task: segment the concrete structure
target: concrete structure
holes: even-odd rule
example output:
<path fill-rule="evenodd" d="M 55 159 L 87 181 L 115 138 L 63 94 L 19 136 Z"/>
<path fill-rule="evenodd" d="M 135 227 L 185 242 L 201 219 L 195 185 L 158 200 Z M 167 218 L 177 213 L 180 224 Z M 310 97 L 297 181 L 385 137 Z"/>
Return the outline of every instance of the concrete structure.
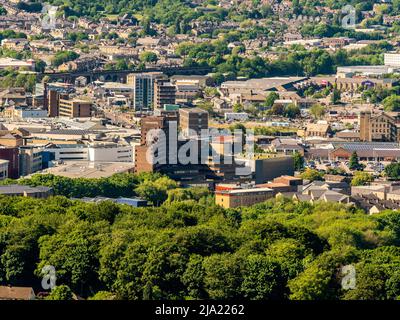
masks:
<path fill-rule="evenodd" d="M 70 117 L 70 118 L 83 117 L 90 117 L 91 115 L 92 102 L 86 100 L 76 99 L 60 99 L 59 102 L 59 116 Z"/>
<path fill-rule="evenodd" d="M 387 67 L 388 66 L 400 67 L 400 53 L 385 53 L 384 56 L 384 63 Z"/>
<path fill-rule="evenodd" d="M 221 206 L 225 208 L 232 208 L 244 206 L 249 206 L 253 205 L 257 203 L 263 202 L 273 197 L 274 193 L 272 189 L 268 188 L 258 187 L 253 187 L 243 188 L 239 186 L 233 185 L 216 185 L 215 200 L 216 204 Z"/>
<path fill-rule="evenodd" d="M 377 115 L 372 115 L 371 112 L 361 112 L 359 117 L 360 129 L 360 140 L 368 142 L 375 141 L 392 141 L 390 142 L 400 141 L 399 137 L 400 133 L 399 126 L 396 119 L 390 115 L 386 113 L 382 113 Z"/>
<path fill-rule="evenodd" d="M 163 108 L 164 105 L 174 105 L 176 102 L 176 87 L 172 83 L 162 79 L 156 79 L 154 85 L 154 103 L 153 101 L 154 108 L 159 109 Z"/>
<path fill-rule="evenodd" d="M 50 174 L 72 178 L 96 178 L 109 177 L 115 174 L 120 173 L 134 173 L 134 163 L 116 162 L 102 162 L 98 163 L 83 161 L 70 161 L 55 167 L 49 168 L 40 172 L 40 174 Z"/>
<path fill-rule="evenodd" d="M 21 108 L 14 108 L 13 114 L 13 118 L 23 120 L 35 118 L 47 118 L 48 114 L 49 113 L 45 110 L 41 109 L 28 108 L 24 108 L 20 107 Z"/>
<path fill-rule="evenodd" d="M 4 185 L 0 186 L 0 195 L 13 196 L 21 196 L 37 198 L 46 198 L 54 194 L 52 188 L 43 186 L 32 187 L 30 186 L 21 185 L 15 184 L 11 184 L 13 185 Z"/>
<path fill-rule="evenodd" d="M 121 144 L 110 142 L 95 142 L 88 144 L 53 144 L 47 145 L 44 149 L 45 152 L 54 154 L 52 158 L 56 161 L 79 161 L 102 162 L 133 162 L 133 147 L 129 145 Z"/>
<path fill-rule="evenodd" d="M 240 159 L 247 163 L 251 170 L 255 179 L 256 184 L 263 184 L 276 178 L 282 176 L 294 176 L 294 161 L 292 156 L 280 156 L 268 158 L 258 157 L 256 156 L 252 159 Z"/>
<path fill-rule="evenodd" d="M 227 112 L 223 114 L 225 115 L 224 116 L 225 120 L 231 120 L 246 121 L 248 118 L 249 117 L 247 113 L 243 112 Z"/>
<path fill-rule="evenodd" d="M 44 152 L 54 154 L 53 159 L 56 161 L 87 161 L 89 156 L 88 155 L 88 149 L 87 145 L 79 144 L 51 144 L 44 147 Z"/>
<path fill-rule="evenodd" d="M 1 70 L 10 68 L 15 70 L 26 69 L 30 71 L 34 71 L 35 69 L 35 61 L 31 59 L 24 61 L 12 58 L 0 58 L 0 68 Z"/>
<path fill-rule="evenodd" d="M 381 77 L 385 75 L 394 73 L 397 69 L 396 67 L 387 65 L 375 65 L 373 66 L 351 66 L 337 67 L 337 72 L 336 74 L 338 78 L 351 78 L 355 76 L 372 77 Z M 398 67 L 400 68 L 400 64 Z"/>
<path fill-rule="evenodd" d="M 43 165 L 42 164 L 42 150 L 39 149 L 32 146 L 21 146 L 19 149 L 19 162 L 20 174 L 21 176 L 25 176 L 31 174 L 40 170 L 42 170 Z"/>
<path fill-rule="evenodd" d="M 133 147 L 129 145 L 123 145 L 115 143 L 103 143 L 97 142 L 89 145 L 88 150 L 88 160 L 92 162 L 133 162 Z"/>
<path fill-rule="evenodd" d="M 152 164 L 152 160 L 148 161 L 146 154 L 148 149 L 150 148 L 154 141 L 158 139 L 155 135 L 152 140 L 148 141 L 151 138 L 149 133 L 152 129 L 154 133 L 158 132 L 155 130 L 160 130 L 165 133 L 166 140 L 164 145 L 165 147 L 159 149 L 159 152 L 163 152 L 167 157 L 166 162 L 170 163 L 168 149 L 169 151 L 169 128 L 170 122 L 177 130 L 178 121 L 178 117 L 174 112 L 170 116 L 166 114 L 161 116 L 156 116 L 146 117 L 141 119 L 141 138 L 140 145 L 135 147 L 135 172 L 154 171 L 160 165 L 153 163 Z M 177 140 L 177 132 L 174 134 Z"/>
<path fill-rule="evenodd" d="M 193 133 L 200 137 L 201 130 L 208 129 L 208 112 L 199 108 L 179 108 L 180 123 L 180 127 L 184 136 L 189 137 Z"/>
<path fill-rule="evenodd" d="M 127 77 L 127 84 L 134 86 L 133 106 L 136 111 L 144 111 L 153 109 L 154 105 L 154 84 L 156 79 L 166 79 L 166 75 L 161 72 L 150 72 L 148 73 L 129 74 Z"/>

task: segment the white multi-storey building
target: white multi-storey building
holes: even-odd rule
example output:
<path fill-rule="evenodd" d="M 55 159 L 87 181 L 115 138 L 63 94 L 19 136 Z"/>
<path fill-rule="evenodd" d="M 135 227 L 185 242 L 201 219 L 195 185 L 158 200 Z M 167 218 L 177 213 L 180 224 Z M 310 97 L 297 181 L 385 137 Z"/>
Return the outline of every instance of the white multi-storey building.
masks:
<path fill-rule="evenodd" d="M 384 56 L 384 64 L 387 66 L 391 66 L 400 67 L 400 53 L 385 53 Z"/>
<path fill-rule="evenodd" d="M 89 145 L 88 150 L 88 160 L 92 162 L 133 162 L 133 147 L 129 145 L 122 145 L 114 143 L 97 143 Z"/>
<path fill-rule="evenodd" d="M 133 146 L 109 142 L 96 142 L 87 145 L 85 144 L 73 144 L 63 145 L 65 144 L 51 145 L 47 147 L 43 150 L 54 154 L 54 161 L 79 161 L 102 162 L 133 162 Z"/>

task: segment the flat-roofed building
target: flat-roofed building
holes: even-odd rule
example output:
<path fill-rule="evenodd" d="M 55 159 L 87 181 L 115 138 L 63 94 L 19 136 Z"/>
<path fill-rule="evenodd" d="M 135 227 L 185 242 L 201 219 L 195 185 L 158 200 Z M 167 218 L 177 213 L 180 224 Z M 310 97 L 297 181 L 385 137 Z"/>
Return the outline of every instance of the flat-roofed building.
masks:
<path fill-rule="evenodd" d="M 0 186 L 0 195 L 13 196 L 21 196 L 37 198 L 46 198 L 52 195 L 53 195 L 53 189 L 49 187 L 43 186 L 38 186 L 34 187 L 30 186 L 14 184 L 10 185 L 6 185 Z"/>
<path fill-rule="evenodd" d="M 303 82 L 307 81 L 309 79 L 306 77 L 274 77 L 270 78 L 252 79 L 244 81 L 226 81 L 221 84 L 221 92 L 227 96 L 231 94 L 248 94 L 261 93 L 267 91 L 294 91 L 296 85 L 299 85 Z"/>
<path fill-rule="evenodd" d="M 356 75 L 377 77 L 383 76 L 387 74 L 391 74 L 392 73 L 398 69 L 393 66 L 383 65 L 374 65 L 372 66 L 351 66 L 337 67 L 337 77 L 340 78 L 351 78 Z"/>
<path fill-rule="evenodd" d="M 120 162 L 100 162 L 76 161 L 69 161 L 55 167 L 52 167 L 42 171 L 38 174 L 52 174 L 58 176 L 73 178 L 96 178 L 109 177 L 115 174 L 120 173 L 134 173 L 134 163 Z"/>
<path fill-rule="evenodd" d="M 387 66 L 391 66 L 400 67 L 400 53 L 385 53 L 384 56 L 384 64 Z"/>
<path fill-rule="evenodd" d="M 154 84 L 156 79 L 165 79 L 168 77 L 161 72 L 150 72 L 146 73 L 139 73 L 131 74 L 127 75 L 127 84 L 132 85 L 134 89 L 133 98 L 133 106 L 136 111 L 147 111 L 153 109 L 154 105 Z"/>
<path fill-rule="evenodd" d="M 133 146 L 120 144 L 111 142 L 97 142 L 95 143 L 91 143 L 88 148 L 88 153 L 89 161 L 98 162 L 106 162 L 110 161 L 115 162 L 133 162 Z"/>
<path fill-rule="evenodd" d="M 168 104 L 172 105 L 176 103 L 176 87 L 172 83 L 162 79 L 157 79 L 159 80 L 155 80 L 154 89 L 154 108 L 161 109 L 164 105 L 168 105 Z"/>
<path fill-rule="evenodd" d="M 17 70 L 22 69 L 22 68 L 27 69 L 30 71 L 34 71 L 35 69 L 35 62 L 33 59 L 29 59 L 25 61 L 12 58 L 0 58 L 0 69 L 7 69 L 9 68 Z"/>
<path fill-rule="evenodd" d="M 91 117 L 92 102 L 86 100 L 76 99 L 60 99 L 59 104 L 59 116 L 62 117 L 68 117 L 72 118 L 83 117 Z"/>
<path fill-rule="evenodd" d="M 38 148 L 31 146 L 21 146 L 19 149 L 19 157 L 20 175 L 23 176 L 36 172 L 42 169 L 42 152 L 43 151 Z"/>
<path fill-rule="evenodd" d="M 208 76 L 194 75 L 175 75 L 171 77 L 171 82 L 176 85 L 189 86 L 194 86 L 198 88 L 203 88 L 207 86 L 209 86 L 213 84 L 213 80 L 212 78 Z"/>
<path fill-rule="evenodd" d="M 134 157 L 135 165 L 135 172 L 150 172 L 155 170 L 159 165 L 159 164 L 152 163 L 152 159 L 148 159 L 147 154 L 148 150 L 152 147 L 153 142 L 158 139 L 157 130 L 161 130 L 159 132 L 161 135 L 161 131 L 165 134 L 166 140 L 164 146 L 157 151 L 162 152 L 166 154 L 166 162 L 169 163 L 169 131 L 170 123 L 177 128 L 178 118 L 175 112 L 171 112 L 171 116 L 169 112 L 168 112 L 160 116 L 152 116 L 146 117 L 141 119 L 141 138 L 140 145 L 135 146 L 135 153 Z M 157 135 L 153 137 L 153 140 L 147 140 L 151 138 L 150 130 Z M 177 140 L 177 133 L 171 132 L 175 135 Z"/>
<path fill-rule="evenodd" d="M 274 190 L 269 188 L 257 187 L 242 188 L 239 186 L 232 186 L 231 188 L 223 185 L 219 188 L 217 184 L 215 194 L 215 200 L 216 204 L 221 206 L 225 208 L 232 208 L 244 206 L 250 206 L 262 202 L 266 201 L 274 196 Z"/>
<path fill-rule="evenodd" d="M 180 127 L 184 136 L 189 136 L 195 133 L 199 136 L 201 134 L 201 130 L 208 129 L 208 112 L 202 109 L 198 108 L 179 108 L 180 123 Z"/>

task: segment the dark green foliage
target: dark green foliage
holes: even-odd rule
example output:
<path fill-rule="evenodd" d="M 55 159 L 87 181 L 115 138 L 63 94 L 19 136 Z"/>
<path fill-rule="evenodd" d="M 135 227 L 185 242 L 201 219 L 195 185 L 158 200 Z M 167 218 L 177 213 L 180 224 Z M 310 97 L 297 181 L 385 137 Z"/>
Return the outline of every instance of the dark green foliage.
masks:
<path fill-rule="evenodd" d="M 46 174 L 44 175 L 34 175 L 30 178 L 23 178 L 15 181 L 15 180 L 8 179 L 2 182 L 2 184 L 9 184 L 18 183 L 23 185 L 38 186 L 45 186 L 52 187 L 56 195 L 63 195 L 63 196 L 76 198 L 102 196 L 114 198 L 119 197 L 130 197 L 135 195 L 134 189 L 141 181 L 142 177 L 129 174 L 117 174 L 107 178 L 94 179 L 82 178 L 74 179 Z"/>
<path fill-rule="evenodd" d="M 294 167 L 296 171 L 300 171 L 304 169 L 304 157 L 297 151 L 296 151 L 293 156 L 294 162 Z"/>
<path fill-rule="evenodd" d="M 363 170 L 365 166 L 360 163 L 359 162 L 358 156 L 356 151 L 354 151 L 351 156 L 349 160 L 349 164 L 348 165 L 349 169 L 354 170 Z"/>
<path fill-rule="evenodd" d="M 66 62 L 74 60 L 78 58 L 79 56 L 76 52 L 72 51 L 61 51 L 57 52 L 52 60 L 52 65 L 56 67 L 57 67 Z"/>
<path fill-rule="evenodd" d="M 400 175 L 400 163 L 391 163 L 385 167 L 385 172 L 388 177 L 395 179 L 399 179 Z"/>
<path fill-rule="evenodd" d="M 58 196 L 47 199 L 37 199 L 22 197 L 0 197 L 0 282 L 13 285 L 33 286 L 38 291 L 44 265 L 55 266 L 57 281 L 49 299 L 71 299 L 71 291 L 84 298 L 131 299 L 397 299 L 400 294 L 399 244 L 400 234 L 400 213 L 390 211 L 370 216 L 354 208 L 337 203 L 297 203 L 284 197 L 247 207 L 226 210 L 213 204 L 207 190 L 171 188 L 165 203 L 158 207 L 134 208 L 109 202 L 87 203 Z M 164 179 L 164 185 L 169 184 L 167 179 L 156 174 L 117 175 L 92 187 L 99 192 L 109 192 L 113 188 L 122 192 L 127 185 L 134 187 Z M 82 194 L 81 183 L 69 181 L 70 185 L 51 176 L 36 176 L 23 182 L 48 184 L 59 190 Z M 352 264 L 359 275 L 356 289 L 346 290 L 341 287 L 340 267 Z"/>

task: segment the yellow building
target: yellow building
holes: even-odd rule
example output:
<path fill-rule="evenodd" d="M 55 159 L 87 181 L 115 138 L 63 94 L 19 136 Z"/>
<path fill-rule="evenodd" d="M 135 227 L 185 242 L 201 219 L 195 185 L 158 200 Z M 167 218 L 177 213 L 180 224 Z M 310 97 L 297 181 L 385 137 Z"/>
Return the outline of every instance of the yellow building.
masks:
<path fill-rule="evenodd" d="M 244 206 L 250 206 L 259 203 L 263 202 L 273 197 L 274 193 L 273 189 L 267 188 L 257 188 L 257 187 L 242 189 L 237 188 L 231 189 L 221 189 L 223 190 L 217 188 L 215 194 L 216 204 L 221 206 L 225 208 L 232 208 Z"/>

